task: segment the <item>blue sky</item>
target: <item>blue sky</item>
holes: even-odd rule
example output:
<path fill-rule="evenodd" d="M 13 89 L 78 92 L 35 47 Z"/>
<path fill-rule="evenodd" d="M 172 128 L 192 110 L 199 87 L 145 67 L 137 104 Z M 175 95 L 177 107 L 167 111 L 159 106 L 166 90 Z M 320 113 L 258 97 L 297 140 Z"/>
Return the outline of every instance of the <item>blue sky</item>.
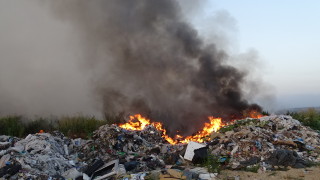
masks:
<path fill-rule="evenodd" d="M 308 1 L 282 0 L 283 1 L 270 0 L 266 1 L 232 0 L 225 1 L 223 0 L 217 1 L 208 1 L 206 8 L 206 12 L 208 16 L 222 10 L 228 12 L 235 22 L 237 45 L 240 52 L 244 52 L 250 49 L 254 49 L 258 52 L 259 58 L 263 65 L 263 77 L 267 83 L 271 84 L 274 88 L 274 93 L 277 97 L 278 106 L 289 107 L 320 106 L 320 49 L 320 1 Z"/>

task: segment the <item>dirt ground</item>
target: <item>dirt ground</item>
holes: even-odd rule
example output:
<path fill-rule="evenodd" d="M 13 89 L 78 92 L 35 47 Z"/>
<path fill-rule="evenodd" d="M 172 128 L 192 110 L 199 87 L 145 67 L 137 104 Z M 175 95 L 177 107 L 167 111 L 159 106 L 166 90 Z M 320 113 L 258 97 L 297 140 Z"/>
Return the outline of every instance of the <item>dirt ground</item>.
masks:
<path fill-rule="evenodd" d="M 320 167 L 310 167 L 312 168 L 298 169 L 290 169 L 286 171 L 277 171 L 265 172 L 255 173 L 251 172 L 239 171 L 224 170 L 219 174 L 217 179 L 226 180 L 234 180 L 235 178 L 233 177 L 238 176 L 239 176 L 240 180 L 320 180 Z"/>

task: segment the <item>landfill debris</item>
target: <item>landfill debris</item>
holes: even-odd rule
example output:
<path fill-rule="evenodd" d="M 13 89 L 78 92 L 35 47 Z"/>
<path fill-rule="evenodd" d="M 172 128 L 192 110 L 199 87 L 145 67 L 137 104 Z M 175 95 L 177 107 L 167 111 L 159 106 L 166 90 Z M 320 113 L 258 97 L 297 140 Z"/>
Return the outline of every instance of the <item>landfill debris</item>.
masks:
<path fill-rule="evenodd" d="M 202 148 L 206 146 L 205 144 L 202 144 L 195 142 L 192 141 L 188 143 L 186 151 L 184 157 L 184 159 L 191 161 L 192 161 L 193 158 L 195 153 L 194 154 L 194 150 Z"/>
<path fill-rule="evenodd" d="M 5 154 L 7 155 L 3 155 L 0 160 L 0 168 L 3 168 L 10 159 L 11 155 L 10 157 L 10 154 Z"/>
<path fill-rule="evenodd" d="M 319 132 L 303 125 L 298 121 L 289 116 L 277 115 L 262 117 L 258 119 L 249 118 L 235 121 L 206 136 L 202 143 L 191 141 L 187 143 L 170 143 L 163 135 L 163 131 L 159 131 L 152 124 L 138 130 L 130 130 L 114 125 L 104 125 L 94 132 L 91 140 L 77 139 L 69 139 L 61 133 L 56 131 L 49 133 L 45 132 L 29 135 L 22 139 L 8 136 L 0 135 L 0 178 L 11 179 L 94 179 L 117 179 L 128 180 L 153 179 L 216 179 L 217 174 L 214 170 L 218 167 L 229 169 L 245 170 L 262 172 L 272 170 L 278 167 L 304 168 L 311 164 L 320 162 L 320 137 Z"/>
<path fill-rule="evenodd" d="M 88 166 L 84 172 L 85 175 L 89 177 L 90 177 L 100 168 L 104 165 L 104 162 L 103 161 L 99 159 L 99 160 L 94 161 L 93 163 Z"/>
<path fill-rule="evenodd" d="M 290 166 L 296 168 L 304 168 L 307 166 L 307 162 L 304 160 L 300 158 L 296 151 L 286 150 L 280 149 L 282 150 L 278 150 L 274 151 L 268 160 L 268 163 L 272 165 L 280 166 L 284 166 L 286 167 Z"/>
<path fill-rule="evenodd" d="M 207 180 L 214 180 L 217 176 L 217 174 L 215 173 L 208 173 L 206 174 L 200 174 L 199 177 L 200 179 Z"/>
<path fill-rule="evenodd" d="M 169 175 L 175 178 L 180 179 L 186 179 L 186 176 L 183 175 L 183 172 L 175 169 L 168 169 L 167 172 Z"/>
<path fill-rule="evenodd" d="M 74 152 L 73 156 L 69 156 L 66 150 L 65 146 L 69 147 L 71 141 L 62 134 L 56 131 L 51 133 L 52 134 L 47 133 L 29 134 L 26 138 L 22 139 L 13 138 L 14 141 L 11 141 L 12 138 L 8 137 L 1 136 L 0 140 L 3 142 L 10 142 L 14 142 L 13 145 L 4 150 L 2 150 L 0 163 L 1 165 L 0 173 L 0 177 L 4 177 L 8 176 L 12 179 L 30 179 L 38 177 L 47 178 L 53 177 L 62 174 L 71 169 L 84 166 L 84 163 L 80 162 L 74 162 L 76 153 Z"/>
<path fill-rule="evenodd" d="M 192 163 L 197 164 L 205 163 L 208 157 L 208 147 L 201 147 L 203 148 L 195 149 L 194 151 L 194 155 L 192 159 Z"/>
<path fill-rule="evenodd" d="M 72 168 L 68 170 L 63 173 L 62 176 L 66 179 L 76 179 L 83 176 L 83 173 L 79 172 L 76 168 Z"/>
<path fill-rule="evenodd" d="M 93 173 L 91 177 L 91 179 L 100 180 L 102 180 L 114 175 L 118 174 L 119 168 L 119 161 L 117 160 L 113 160 L 115 161 L 112 161 L 104 165 Z"/>

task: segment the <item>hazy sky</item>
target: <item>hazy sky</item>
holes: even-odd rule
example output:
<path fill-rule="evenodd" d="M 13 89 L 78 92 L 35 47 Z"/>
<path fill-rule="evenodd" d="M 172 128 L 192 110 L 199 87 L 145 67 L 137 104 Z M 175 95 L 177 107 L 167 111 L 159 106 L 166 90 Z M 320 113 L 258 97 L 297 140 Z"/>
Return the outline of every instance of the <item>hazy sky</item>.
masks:
<path fill-rule="evenodd" d="M 259 73 L 267 84 L 265 91 L 276 96 L 275 100 L 268 108 L 275 109 L 290 107 L 320 106 L 320 74 L 319 70 L 320 48 L 320 2 L 313 0 L 303 2 L 299 1 L 285 0 L 280 1 L 272 0 L 265 1 L 233 0 L 213 0 L 211 1 L 196 1 L 200 4 L 179 2 L 184 5 L 183 10 L 194 24 L 200 35 L 206 38 L 215 40 L 218 45 L 230 51 L 230 56 L 250 52 L 257 57 L 257 65 Z M 44 112 L 55 114 L 61 114 L 81 112 L 87 114 L 98 112 L 95 96 L 90 93 L 92 89 L 89 82 L 89 76 L 77 62 L 81 53 L 77 45 L 78 34 L 74 33 L 74 29 L 68 24 L 54 19 L 50 11 L 35 1 L 0 0 L 0 110 L 11 113 L 18 109 L 22 113 L 31 112 L 37 114 Z"/>
<path fill-rule="evenodd" d="M 207 6 L 206 14 L 210 15 L 222 10 L 226 11 L 235 19 L 236 23 L 235 27 L 236 29 L 237 47 L 239 51 L 246 51 L 251 48 L 256 49 L 263 64 L 264 79 L 274 87 L 277 98 L 277 106 L 288 107 L 320 106 L 320 38 L 320 1 L 312 0 L 308 1 L 286 0 L 279 1 L 277 0 L 259 1 L 245 0 L 227 0 L 229 1 L 220 0 L 218 1 L 210 1 Z"/>

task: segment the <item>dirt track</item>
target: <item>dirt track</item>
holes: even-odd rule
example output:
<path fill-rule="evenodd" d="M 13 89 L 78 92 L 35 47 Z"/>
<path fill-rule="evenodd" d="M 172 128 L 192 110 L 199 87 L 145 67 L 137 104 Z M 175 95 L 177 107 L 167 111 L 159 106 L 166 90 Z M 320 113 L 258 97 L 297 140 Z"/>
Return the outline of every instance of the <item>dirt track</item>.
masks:
<path fill-rule="evenodd" d="M 239 176 L 241 180 L 319 180 L 320 178 L 320 167 L 311 167 L 313 168 L 297 169 L 290 169 L 287 171 L 278 171 L 268 172 L 256 173 L 240 171 L 234 171 L 226 170 L 222 171 L 218 177 L 218 179 L 228 179 L 233 180 L 235 176 Z"/>

